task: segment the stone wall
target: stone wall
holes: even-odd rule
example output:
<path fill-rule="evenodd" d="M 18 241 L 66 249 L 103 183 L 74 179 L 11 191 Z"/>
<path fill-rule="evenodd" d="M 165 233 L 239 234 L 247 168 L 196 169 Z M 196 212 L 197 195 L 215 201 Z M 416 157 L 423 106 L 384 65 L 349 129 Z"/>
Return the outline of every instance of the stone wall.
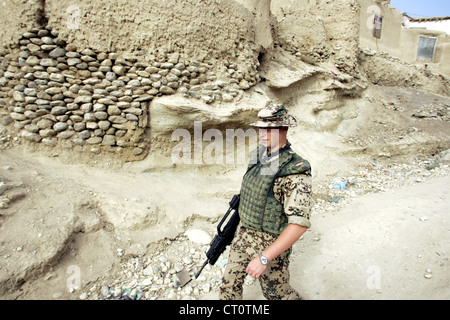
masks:
<path fill-rule="evenodd" d="M 72 43 L 68 43 L 60 37 L 59 32 L 48 26 L 44 28 L 35 28 L 25 32 L 19 41 L 18 46 L 0 57 L 0 108 L 3 124 L 14 122 L 14 127 L 20 131 L 20 137 L 28 141 L 53 146 L 58 145 L 67 148 L 89 148 L 90 152 L 98 153 L 104 150 L 126 155 L 130 159 L 139 159 L 146 155 L 150 142 L 146 132 L 149 121 L 149 103 L 154 97 L 176 93 L 208 103 L 219 101 L 229 102 L 256 83 L 256 79 L 245 78 L 232 63 L 227 65 L 229 77 L 228 81 L 218 80 L 210 64 L 197 61 L 188 61 L 174 53 L 162 61 L 149 61 L 143 57 L 112 52 L 105 52 L 88 48 L 80 50 Z"/>
<path fill-rule="evenodd" d="M 129 1 L 113 0 L 98 2 L 90 0 L 68 1 L 12 0 L 4 3 L 0 17 L 5 22 L 0 31 L 0 114 L 1 122 L 16 129 L 19 140 L 30 141 L 38 146 L 55 146 L 99 153 L 103 151 L 124 155 L 127 160 L 142 159 L 150 150 L 151 140 L 149 114 L 150 103 L 154 97 L 175 94 L 208 104 L 234 101 L 245 91 L 259 82 L 258 56 L 252 12 L 234 0 L 147 1 L 139 0 L 130 5 Z"/>

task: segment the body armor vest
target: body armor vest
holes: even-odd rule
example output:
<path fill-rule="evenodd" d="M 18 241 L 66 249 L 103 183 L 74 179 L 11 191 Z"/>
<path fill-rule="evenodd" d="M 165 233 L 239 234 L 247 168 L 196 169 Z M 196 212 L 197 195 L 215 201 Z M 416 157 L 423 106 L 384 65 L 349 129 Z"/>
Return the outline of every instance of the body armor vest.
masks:
<path fill-rule="evenodd" d="M 310 175 L 310 163 L 295 153 L 288 145 L 270 157 L 262 158 L 262 151 L 266 149 L 262 145 L 254 151 L 250 156 L 250 164 L 242 182 L 239 209 L 239 214 L 241 222 L 244 227 L 266 232 L 273 234 L 280 234 L 286 227 L 288 223 L 288 219 L 284 212 L 283 204 L 276 199 L 273 192 L 273 187 L 274 183 L 277 178 L 292 174 L 305 174 Z"/>

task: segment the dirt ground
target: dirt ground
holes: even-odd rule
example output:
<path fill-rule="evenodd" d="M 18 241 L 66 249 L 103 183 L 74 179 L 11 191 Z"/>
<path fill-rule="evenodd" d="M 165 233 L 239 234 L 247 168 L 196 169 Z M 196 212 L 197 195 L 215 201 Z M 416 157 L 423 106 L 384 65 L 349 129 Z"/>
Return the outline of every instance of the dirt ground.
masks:
<path fill-rule="evenodd" d="M 312 147 L 305 142 L 313 161 L 319 168 L 315 177 L 315 205 L 312 217 L 312 228 L 295 244 L 291 265 L 292 285 L 302 293 L 305 299 L 449 299 L 450 215 L 450 172 L 448 159 L 438 158 L 439 153 L 450 148 L 450 98 L 404 88 L 377 87 L 364 97 L 367 107 L 360 109 L 357 118 L 342 123 L 331 140 L 327 140 L 331 133 L 311 133 L 312 141 L 324 143 L 311 153 Z M 79 299 L 83 291 L 87 298 L 93 285 L 118 278 L 125 260 L 165 251 L 164 242 L 177 237 L 192 227 L 206 231 L 212 236 L 217 222 L 234 193 L 238 193 L 243 166 L 216 166 L 154 169 L 146 161 L 122 164 L 111 159 L 95 159 L 80 164 L 62 151 L 45 152 L 22 145 L 13 144 L 0 151 L 0 176 L 2 184 L 0 199 L 0 299 Z M 359 182 L 341 193 L 329 186 L 350 176 Z M 255 282 L 246 286 L 244 298 L 249 299 L 263 299 L 258 286 Z M 212 286 L 211 290 L 200 291 L 195 299 L 217 299 L 217 286 Z M 328 200 L 335 195 L 346 199 L 335 205 Z M 76 290 L 68 290 L 69 285 L 79 279 L 81 286 Z M 408 169 L 394 171 L 399 176 L 392 180 L 394 166 Z M 12 141 L 4 131 L 3 142 Z"/>

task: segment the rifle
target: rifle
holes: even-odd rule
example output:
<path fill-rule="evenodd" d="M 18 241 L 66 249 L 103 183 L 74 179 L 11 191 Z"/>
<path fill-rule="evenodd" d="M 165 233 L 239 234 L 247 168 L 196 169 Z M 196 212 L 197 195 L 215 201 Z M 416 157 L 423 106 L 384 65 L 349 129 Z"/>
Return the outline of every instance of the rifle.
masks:
<path fill-rule="evenodd" d="M 214 265 L 219 257 L 225 250 L 228 245 L 230 245 L 234 237 L 234 235 L 240 220 L 238 210 L 240 198 L 240 194 L 234 195 L 232 199 L 229 203 L 230 207 L 229 208 L 220 222 L 217 227 L 217 233 L 210 243 L 210 247 L 206 254 L 207 258 L 200 270 L 196 275 L 194 279 L 197 279 L 203 269 L 208 263 Z M 226 224 L 222 230 L 222 226 L 233 209 L 235 211 Z"/>

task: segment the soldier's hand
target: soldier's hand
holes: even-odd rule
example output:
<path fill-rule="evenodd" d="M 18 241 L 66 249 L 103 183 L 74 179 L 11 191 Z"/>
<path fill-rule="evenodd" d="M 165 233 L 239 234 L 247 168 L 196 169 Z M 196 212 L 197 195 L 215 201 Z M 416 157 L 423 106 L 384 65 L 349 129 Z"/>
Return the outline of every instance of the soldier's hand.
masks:
<path fill-rule="evenodd" d="M 268 265 L 263 265 L 260 260 L 259 257 L 256 257 L 249 263 L 246 269 L 246 273 L 252 277 L 255 278 L 259 278 L 264 271 L 266 270 L 267 266 Z"/>

